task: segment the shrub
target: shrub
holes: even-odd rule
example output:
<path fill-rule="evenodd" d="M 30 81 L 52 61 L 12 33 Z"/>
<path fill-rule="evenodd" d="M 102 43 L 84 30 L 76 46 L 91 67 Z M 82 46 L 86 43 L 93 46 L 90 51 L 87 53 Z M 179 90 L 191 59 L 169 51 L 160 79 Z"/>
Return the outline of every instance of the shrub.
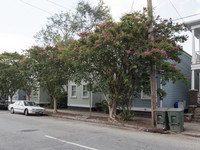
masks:
<path fill-rule="evenodd" d="M 108 115 L 109 111 L 108 104 L 106 100 L 103 100 L 102 103 L 102 108 L 105 114 L 106 112 Z"/>

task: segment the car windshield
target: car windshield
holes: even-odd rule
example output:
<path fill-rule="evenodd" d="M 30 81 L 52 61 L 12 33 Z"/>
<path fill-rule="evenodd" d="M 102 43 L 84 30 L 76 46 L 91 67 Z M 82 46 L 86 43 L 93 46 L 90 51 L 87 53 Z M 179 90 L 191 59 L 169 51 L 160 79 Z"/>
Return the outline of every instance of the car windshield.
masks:
<path fill-rule="evenodd" d="M 36 106 L 38 105 L 34 102 L 30 102 L 24 101 L 24 105 L 27 106 Z"/>

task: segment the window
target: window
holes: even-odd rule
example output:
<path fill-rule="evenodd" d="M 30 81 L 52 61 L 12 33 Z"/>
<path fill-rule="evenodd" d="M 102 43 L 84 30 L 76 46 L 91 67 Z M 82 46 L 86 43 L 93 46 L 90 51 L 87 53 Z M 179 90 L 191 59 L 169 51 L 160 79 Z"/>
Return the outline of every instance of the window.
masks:
<path fill-rule="evenodd" d="M 144 99 L 151 100 L 151 95 L 147 94 L 145 94 L 142 90 L 141 92 L 141 99 Z"/>
<path fill-rule="evenodd" d="M 83 85 L 82 87 L 83 89 L 82 94 L 83 98 L 88 98 L 88 94 L 87 85 Z"/>
<path fill-rule="evenodd" d="M 76 89 L 76 85 L 72 85 L 71 88 L 71 97 L 76 97 L 76 91 L 77 93 Z"/>

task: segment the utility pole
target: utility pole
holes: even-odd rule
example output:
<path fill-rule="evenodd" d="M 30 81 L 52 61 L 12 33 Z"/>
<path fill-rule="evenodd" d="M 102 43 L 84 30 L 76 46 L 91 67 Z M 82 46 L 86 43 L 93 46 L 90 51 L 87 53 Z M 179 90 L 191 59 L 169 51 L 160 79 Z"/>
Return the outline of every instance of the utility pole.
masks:
<path fill-rule="evenodd" d="M 154 63 L 149 64 L 151 65 L 150 72 L 151 70 L 150 74 L 151 90 L 151 108 L 152 122 L 152 126 L 155 127 L 155 117 L 154 110 L 156 107 L 156 77 L 155 79 L 156 73 L 156 67 Z M 149 29 L 148 30 L 149 34 L 148 38 L 151 40 L 154 40 L 153 33 L 152 34 L 153 28 L 153 23 L 152 25 L 153 17 L 152 1 L 153 0 L 147 0 L 148 16 L 149 25 Z"/>

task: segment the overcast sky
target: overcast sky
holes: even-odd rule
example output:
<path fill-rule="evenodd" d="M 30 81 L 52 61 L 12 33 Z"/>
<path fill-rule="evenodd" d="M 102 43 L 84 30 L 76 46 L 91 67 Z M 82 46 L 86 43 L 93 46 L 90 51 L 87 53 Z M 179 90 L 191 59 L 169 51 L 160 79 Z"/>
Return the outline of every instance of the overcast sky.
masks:
<path fill-rule="evenodd" d="M 5 51 L 9 52 L 13 52 L 15 51 L 20 52 L 24 49 L 27 49 L 36 44 L 33 36 L 44 27 L 47 21 L 47 17 L 51 17 L 54 13 L 58 13 L 62 11 L 73 11 L 75 7 L 79 0 L 0 0 L 0 34 L 0 53 Z M 182 17 L 200 13 L 200 0 L 171 0 L 172 4 L 170 2 L 170 0 L 152 0 L 155 14 L 167 19 L 171 18 L 173 19 L 180 18 L 180 14 Z M 117 22 L 121 16 L 132 11 L 140 10 L 147 5 L 146 0 L 103 0 L 110 8 L 113 17 Z M 186 52 L 191 53 L 191 34 L 192 33 L 188 32 L 189 37 L 189 41 L 183 45 Z M 200 15 L 184 19 L 184 21 L 196 20 L 196 19 L 200 18 Z M 98 0 L 89 0 L 90 3 L 96 5 L 98 2 Z M 183 22 L 181 19 L 179 22 Z M 173 4 L 175 8 L 171 5 Z M 53 4 L 53 2 L 57 4 Z M 176 9 L 178 12 L 177 14 Z"/>

